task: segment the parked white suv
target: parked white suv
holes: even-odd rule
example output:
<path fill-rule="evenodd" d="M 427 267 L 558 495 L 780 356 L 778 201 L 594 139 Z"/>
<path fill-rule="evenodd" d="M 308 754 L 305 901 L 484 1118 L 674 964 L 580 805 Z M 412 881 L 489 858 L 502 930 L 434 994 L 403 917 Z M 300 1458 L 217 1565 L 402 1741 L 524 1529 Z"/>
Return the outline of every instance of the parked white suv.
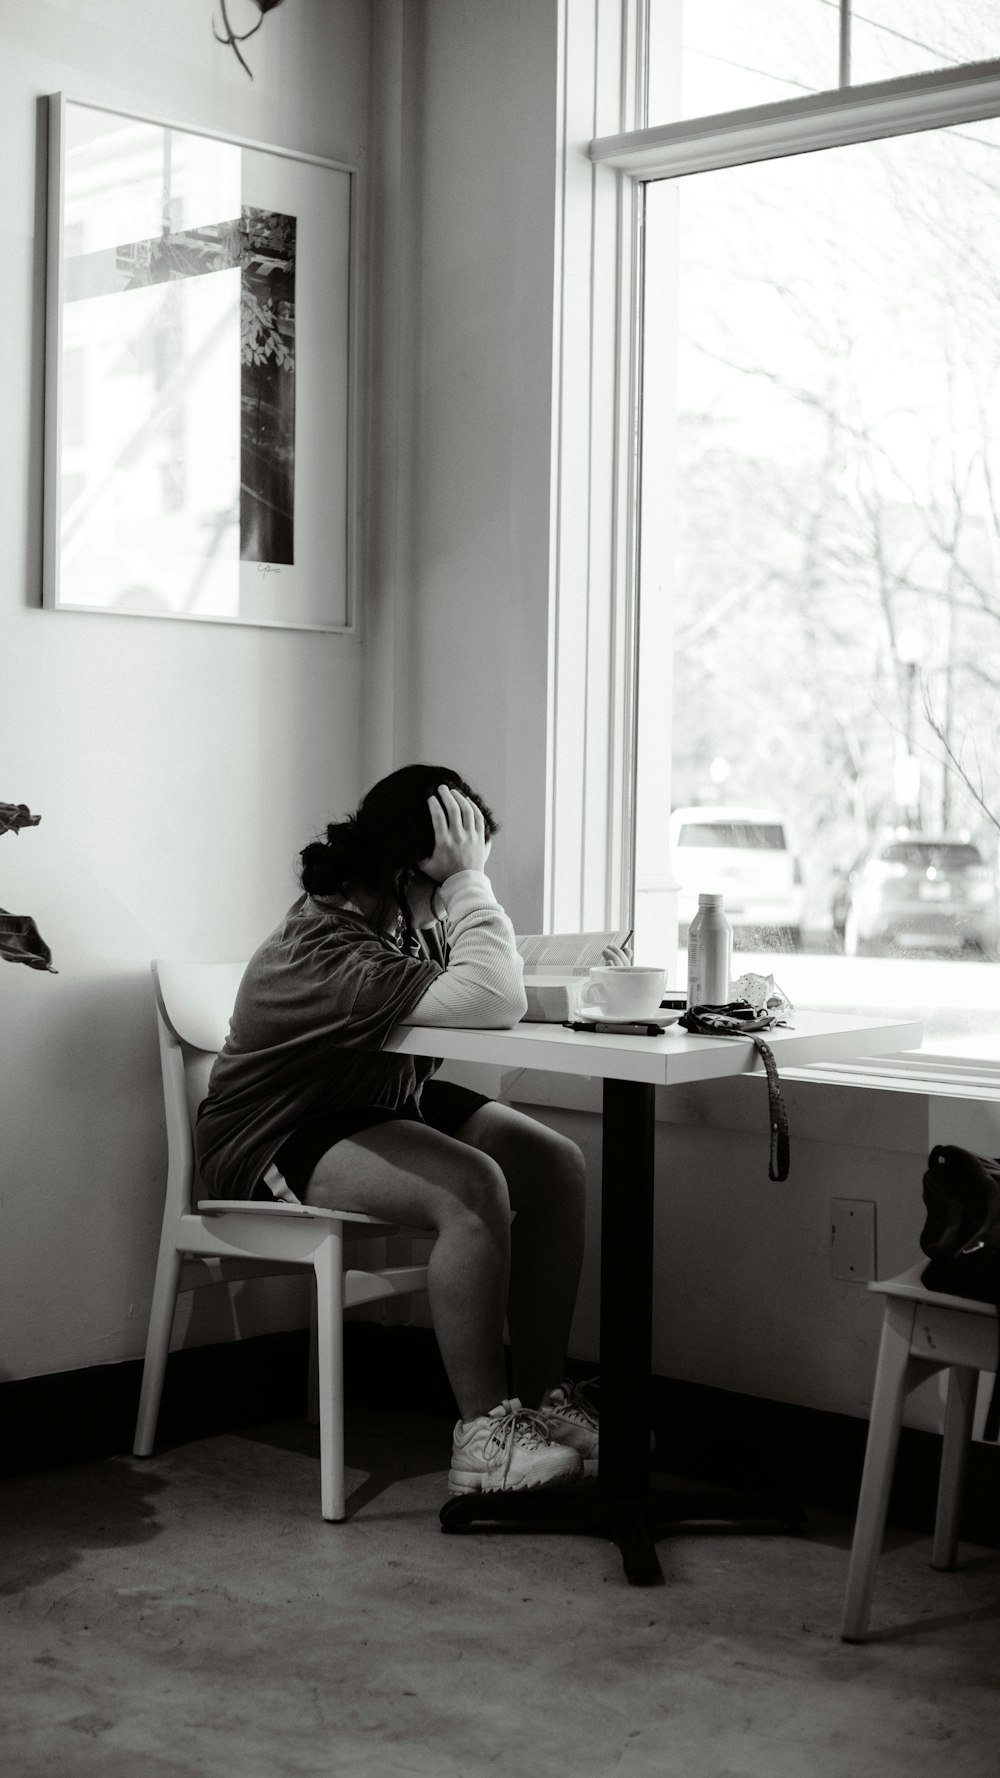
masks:
<path fill-rule="evenodd" d="M 669 827 L 671 854 L 679 887 L 679 924 L 685 930 L 697 911 L 699 892 L 722 892 L 726 912 L 734 928 L 778 929 L 783 948 L 796 948 L 801 944 L 804 896 L 800 867 L 788 844 L 786 823 L 780 813 L 763 807 L 713 806 L 676 808 L 671 815 Z"/>

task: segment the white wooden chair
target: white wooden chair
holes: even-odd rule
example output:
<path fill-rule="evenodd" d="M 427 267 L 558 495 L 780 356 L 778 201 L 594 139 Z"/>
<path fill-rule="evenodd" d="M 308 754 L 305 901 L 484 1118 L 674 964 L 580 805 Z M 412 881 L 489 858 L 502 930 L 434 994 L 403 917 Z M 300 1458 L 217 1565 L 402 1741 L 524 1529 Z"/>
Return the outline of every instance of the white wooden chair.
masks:
<path fill-rule="evenodd" d="M 244 964 L 187 964 L 158 961 L 153 966 L 168 1141 L 168 1179 L 134 1445 L 137 1457 L 152 1454 L 178 1291 L 224 1281 L 311 1268 L 315 1277 L 314 1347 L 320 1431 L 321 1507 L 323 1518 L 335 1521 L 345 1518 L 343 1438 L 343 1313 L 346 1308 L 426 1288 L 426 1265 L 344 1271 L 344 1242 L 394 1234 L 393 1226 L 358 1213 L 326 1211 L 296 1204 L 198 1199 L 193 1127 L 214 1058 L 225 1039 Z M 316 1394 L 316 1376 L 310 1378 L 311 1395 Z"/>
<path fill-rule="evenodd" d="M 931 1566 L 942 1571 L 955 1567 L 962 1491 L 976 1402 L 979 1371 L 995 1371 L 997 1363 L 997 1313 L 993 1305 L 929 1290 L 919 1282 L 925 1261 L 893 1279 L 869 1284 L 869 1289 L 885 1297 L 885 1309 L 865 1459 L 851 1555 L 841 1634 L 847 1642 L 863 1641 L 867 1632 L 906 1395 L 914 1386 L 938 1370 L 949 1370 Z"/>

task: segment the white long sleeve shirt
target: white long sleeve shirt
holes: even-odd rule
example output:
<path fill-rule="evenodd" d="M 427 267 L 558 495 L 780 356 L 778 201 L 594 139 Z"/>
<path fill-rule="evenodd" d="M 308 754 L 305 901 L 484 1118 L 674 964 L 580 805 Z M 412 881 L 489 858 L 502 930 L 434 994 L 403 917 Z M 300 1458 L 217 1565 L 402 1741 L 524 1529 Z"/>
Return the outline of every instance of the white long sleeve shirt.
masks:
<path fill-rule="evenodd" d="M 517 950 L 512 923 L 497 900 L 488 877 L 479 870 L 464 870 L 445 880 L 438 892 L 448 944 L 448 966 L 433 980 L 405 1019 L 408 1024 L 508 1029 L 522 1018 L 528 1007 L 523 984 L 523 962 Z"/>

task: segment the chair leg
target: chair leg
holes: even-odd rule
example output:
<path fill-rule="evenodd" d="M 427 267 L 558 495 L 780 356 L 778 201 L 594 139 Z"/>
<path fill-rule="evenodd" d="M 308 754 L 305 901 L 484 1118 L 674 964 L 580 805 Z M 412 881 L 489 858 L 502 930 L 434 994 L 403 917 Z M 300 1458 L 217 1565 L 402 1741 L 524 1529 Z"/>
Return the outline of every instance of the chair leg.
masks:
<path fill-rule="evenodd" d="M 307 1395 L 307 1422 L 311 1425 L 318 1425 L 320 1421 L 320 1395 L 318 1357 L 317 1316 L 315 1277 L 311 1294 L 309 1352 Z"/>
<path fill-rule="evenodd" d="M 868 1439 L 850 1560 L 841 1634 L 844 1641 L 863 1641 L 867 1628 L 897 1451 L 905 1398 L 911 1378 L 910 1340 L 915 1308 L 911 1302 L 889 1300 L 886 1306 L 872 1404 Z"/>
<path fill-rule="evenodd" d="M 134 1455 L 141 1457 L 151 1456 L 154 1446 L 164 1378 L 176 1305 L 182 1261 L 182 1256 L 174 1247 L 160 1250 L 152 1298 L 139 1405 L 133 1447 Z"/>
<path fill-rule="evenodd" d="M 947 1390 L 941 1464 L 932 1556 L 932 1567 L 948 1571 L 956 1566 L 961 1501 L 980 1372 L 974 1368 L 956 1366 L 950 1371 Z"/>
<path fill-rule="evenodd" d="M 337 1522 L 345 1518 L 343 1408 L 343 1243 L 341 1226 L 335 1223 L 315 1255 L 320 1428 L 321 1478 L 321 1508 L 324 1519 Z"/>

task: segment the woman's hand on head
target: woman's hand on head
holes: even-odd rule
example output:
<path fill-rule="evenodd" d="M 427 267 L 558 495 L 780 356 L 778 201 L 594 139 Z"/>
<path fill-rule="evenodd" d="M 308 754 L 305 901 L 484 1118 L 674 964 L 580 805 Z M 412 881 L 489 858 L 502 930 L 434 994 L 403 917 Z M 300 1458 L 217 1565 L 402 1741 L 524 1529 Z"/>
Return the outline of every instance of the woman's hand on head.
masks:
<path fill-rule="evenodd" d="M 483 871 L 489 849 L 485 834 L 484 818 L 478 806 L 460 792 L 442 784 L 428 802 L 435 839 L 434 850 L 430 856 L 417 862 L 419 869 L 436 882 L 441 884 L 449 877 L 463 870 Z"/>

